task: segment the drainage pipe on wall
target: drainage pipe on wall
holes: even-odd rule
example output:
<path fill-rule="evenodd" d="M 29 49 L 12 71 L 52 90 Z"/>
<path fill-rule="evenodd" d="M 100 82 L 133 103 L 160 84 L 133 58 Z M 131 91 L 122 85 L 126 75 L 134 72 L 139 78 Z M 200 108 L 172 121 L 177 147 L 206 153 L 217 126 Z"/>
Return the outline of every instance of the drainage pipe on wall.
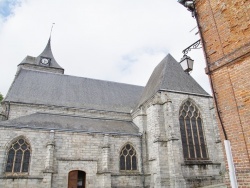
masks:
<path fill-rule="evenodd" d="M 226 154 L 227 159 L 228 163 L 229 170 L 230 182 L 232 188 L 238 188 L 238 186 L 236 178 L 235 169 L 234 165 L 233 160 L 231 149 L 230 141 L 228 140 L 224 140 L 224 142 Z"/>

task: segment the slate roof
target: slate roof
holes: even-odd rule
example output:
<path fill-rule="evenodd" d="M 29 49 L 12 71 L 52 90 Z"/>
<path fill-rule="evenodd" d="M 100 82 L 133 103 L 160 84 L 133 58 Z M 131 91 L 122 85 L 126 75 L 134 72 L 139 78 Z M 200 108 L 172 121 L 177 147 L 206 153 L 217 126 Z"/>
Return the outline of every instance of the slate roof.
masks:
<path fill-rule="evenodd" d="M 184 72 L 180 64 L 169 54 L 156 66 L 142 94 L 139 104 L 140 105 L 142 104 L 150 98 L 158 91 L 162 90 L 169 91 L 173 91 L 183 93 L 197 94 L 198 95 L 209 96 L 209 95 L 192 77 L 188 74 Z"/>
<path fill-rule="evenodd" d="M 190 75 L 184 72 L 180 64 L 169 54 L 156 66 L 145 88 L 144 87 L 132 85 L 100 80 L 85 78 L 32 70 L 21 69 L 15 79 L 4 101 L 8 101 L 33 104 L 42 104 L 52 106 L 60 106 L 76 108 L 80 108 L 111 111 L 122 112 L 128 113 L 151 98 L 156 92 L 161 90 L 182 93 L 186 93 L 206 96 L 210 96 Z M 53 57 L 49 41 L 45 49 L 41 54 L 41 55 Z M 58 64 L 54 64 L 55 66 L 60 67 Z"/>
<path fill-rule="evenodd" d="M 29 64 L 36 65 L 40 66 L 40 62 L 42 57 L 46 57 L 50 59 L 50 65 L 47 67 L 57 68 L 55 69 L 60 69 L 64 70 L 56 61 L 53 55 L 51 48 L 51 38 L 49 38 L 48 42 L 45 48 L 42 53 L 38 56 L 36 57 L 26 56 L 24 60 L 20 63 L 20 65 L 25 64 Z"/>
<path fill-rule="evenodd" d="M 138 128 L 130 121 L 119 120 L 103 119 L 84 117 L 65 115 L 56 114 L 38 113 L 33 114 L 17 118 L 12 120 L 4 121 L 0 122 L 0 125 L 7 127 L 29 128 L 47 130 L 51 130 L 72 131 L 81 132 L 102 133 L 110 133 L 127 134 L 131 134 L 138 135 L 139 133 Z"/>
<path fill-rule="evenodd" d="M 78 77 L 46 72 L 21 69 L 19 73 L 16 77 L 7 95 L 4 100 L 7 101 L 36 104 L 40 104 L 70 107 L 91 109 L 124 112 L 129 113 L 137 104 L 142 93 L 143 87 L 107 81 Z"/>

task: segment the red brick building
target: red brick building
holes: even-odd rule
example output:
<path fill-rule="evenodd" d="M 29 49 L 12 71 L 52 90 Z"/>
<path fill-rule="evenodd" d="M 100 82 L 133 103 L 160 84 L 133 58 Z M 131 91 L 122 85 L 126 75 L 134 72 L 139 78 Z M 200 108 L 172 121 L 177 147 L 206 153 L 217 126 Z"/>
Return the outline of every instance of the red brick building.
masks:
<path fill-rule="evenodd" d="M 205 56 L 207 62 L 206 73 L 209 75 L 215 101 L 217 105 L 219 123 L 221 139 L 223 140 L 228 139 L 231 143 L 232 154 L 235 167 L 238 184 L 239 187 L 250 187 L 250 0 L 195 0 L 195 17 L 196 17 L 199 28 Z M 226 173 L 226 180 L 229 185 L 229 177 Z M 222 131 L 224 126 L 225 132 Z"/>

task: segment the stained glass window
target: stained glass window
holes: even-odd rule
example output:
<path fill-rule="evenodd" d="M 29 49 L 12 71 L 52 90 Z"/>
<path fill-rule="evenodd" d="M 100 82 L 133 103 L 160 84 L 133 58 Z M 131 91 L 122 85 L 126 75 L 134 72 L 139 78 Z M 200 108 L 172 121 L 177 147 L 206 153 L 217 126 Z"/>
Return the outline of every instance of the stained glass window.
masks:
<path fill-rule="evenodd" d="M 181 136 L 182 142 L 184 159 L 187 160 L 204 160 L 208 159 L 207 150 L 205 139 L 203 131 L 203 128 L 201 115 L 198 109 L 192 102 L 188 101 L 186 101 L 182 106 L 180 109 L 179 118 Z"/>
<path fill-rule="evenodd" d="M 136 152 L 132 145 L 128 144 L 126 144 L 122 149 L 120 155 L 120 170 L 137 170 L 137 159 Z"/>
<path fill-rule="evenodd" d="M 11 144 L 11 146 L 8 151 L 8 154 L 6 168 L 6 172 L 16 173 L 27 172 L 28 172 L 30 157 L 30 146 L 26 140 L 22 138 L 19 139 Z"/>

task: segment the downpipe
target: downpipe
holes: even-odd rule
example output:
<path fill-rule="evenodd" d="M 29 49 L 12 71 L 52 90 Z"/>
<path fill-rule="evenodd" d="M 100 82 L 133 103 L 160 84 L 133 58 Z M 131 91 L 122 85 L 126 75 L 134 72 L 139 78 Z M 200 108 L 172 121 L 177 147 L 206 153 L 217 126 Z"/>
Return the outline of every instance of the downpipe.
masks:
<path fill-rule="evenodd" d="M 234 165 L 233 160 L 231 149 L 230 141 L 228 140 L 224 140 L 224 144 L 225 148 L 227 161 L 228 163 L 229 171 L 230 183 L 232 188 L 238 188 L 237 180 L 236 178 L 235 169 Z"/>

